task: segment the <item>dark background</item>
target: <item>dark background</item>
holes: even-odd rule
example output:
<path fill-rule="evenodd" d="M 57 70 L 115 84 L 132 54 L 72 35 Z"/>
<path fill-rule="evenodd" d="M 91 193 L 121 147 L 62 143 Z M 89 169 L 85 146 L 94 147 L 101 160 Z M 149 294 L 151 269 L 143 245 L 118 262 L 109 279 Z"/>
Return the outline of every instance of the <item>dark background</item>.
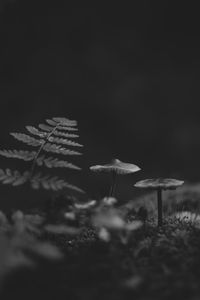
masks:
<path fill-rule="evenodd" d="M 142 172 L 126 177 L 121 178 L 117 193 L 127 199 L 133 197 L 134 193 L 132 186 L 136 180 L 152 176 L 171 176 L 191 181 L 200 179 L 200 108 L 199 104 L 200 92 L 199 86 L 200 70 L 199 8 L 190 2 L 170 1 L 132 1 L 131 5 L 81 1 L 36 1 L 26 0 L 4 1 L 0 3 L 0 105 L 0 148 L 13 148 L 16 142 L 7 134 L 11 131 L 23 131 L 24 125 L 36 125 L 48 117 L 63 116 L 78 120 L 80 131 L 80 141 L 85 145 L 84 156 L 80 161 L 84 171 L 74 181 L 87 190 L 90 196 L 99 197 L 107 192 L 109 177 L 89 173 L 87 168 L 92 164 L 108 162 L 112 157 L 137 164 L 142 168 Z M 3 201 L 12 205 L 11 190 L 7 187 L 1 187 Z M 27 200 L 20 188 L 14 191 L 20 200 L 14 201 L 16 205 Z M 1 158 L 1 166 L 5 166 L 5 160 Z M 13 166 L 12 162 L 7 161 L 6 165 Z"/>

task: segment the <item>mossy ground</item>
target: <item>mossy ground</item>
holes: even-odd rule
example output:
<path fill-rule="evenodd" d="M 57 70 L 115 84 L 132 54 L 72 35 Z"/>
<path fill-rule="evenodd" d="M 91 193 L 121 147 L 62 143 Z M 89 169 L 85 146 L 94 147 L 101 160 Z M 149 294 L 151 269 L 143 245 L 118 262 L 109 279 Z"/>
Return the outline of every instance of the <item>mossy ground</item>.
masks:
<path fill-rule="evenodd" d="M 157 229 L 153 206 L 149 211 L 149 219 L 144 226 L 134 233 L 128 244 L 123 244 L 116 238 L 107 243 L 100 240 L 92 229 L 85 228 L 79 236 L 73 239 L 67 239 L 63 236 L 52 238 L 53 243 L 59 245 L 65 254 L 65 259 L 55 263 L 46 263 L 38 260 L 38 267 L 34 269 L 22 269 L 10 274 L 4 282 L 1 299 L 75 299 L 79 300 L 106 299 L 112 300 L 125 299 L 190 299 L 194 300 L 200 298 L 200 229 L 192 222 L 179 221 L 169 217 L 166 212 L 172 211 L 176 208 L 187 204 L 187 210 L 199 212 L 199 187 L 188 192 L 190 187 L 175 194 L 176 201 L 168 196 L 166 197 L 165 204 L 168 200 L 168 208 L 165 212 L 165 221 L 162 228 Z M 149 196 L 141 198 L 143 204 Z M 127 206 L 132 209 L 132 203 Z"/>

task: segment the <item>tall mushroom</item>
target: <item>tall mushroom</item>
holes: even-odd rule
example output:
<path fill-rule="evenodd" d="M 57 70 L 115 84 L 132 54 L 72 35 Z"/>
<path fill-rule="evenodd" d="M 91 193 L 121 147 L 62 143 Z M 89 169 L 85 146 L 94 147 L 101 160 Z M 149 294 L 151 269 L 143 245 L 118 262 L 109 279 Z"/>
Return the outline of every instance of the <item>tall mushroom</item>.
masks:
<path fill-rule="evenodd" d="M 165 190 L 173 190 L 177 188 L 183 184 L 185 182 L 183 181 L 182 181 L 174 179 L 165 179 L 160 178 L 156 179 L 148 179 L 137 182 L 134 186 L 138 188 L 148 189 L 155 190 L 157 191 L 157 195 L 158 211 L 158 226 L 162 226 L 162 191 Z"/>
<path fill-rule="evenodd" d="M 139 167 L 133 164 L 123 162 L 118 159 L 113 159 L 110 163 L 103 165 L 99 165 L 91 166 L 90 169 L 91 171 L 102 172 L 108 172 L 112 173 L 112 184 L 110 190 L 109 197 L 112 197 L 114 193 L 116 185 L 116 179 L 118 174 L 122 174 L 123 175 L 133 173 L 139 171 L 140 169 Z"/>

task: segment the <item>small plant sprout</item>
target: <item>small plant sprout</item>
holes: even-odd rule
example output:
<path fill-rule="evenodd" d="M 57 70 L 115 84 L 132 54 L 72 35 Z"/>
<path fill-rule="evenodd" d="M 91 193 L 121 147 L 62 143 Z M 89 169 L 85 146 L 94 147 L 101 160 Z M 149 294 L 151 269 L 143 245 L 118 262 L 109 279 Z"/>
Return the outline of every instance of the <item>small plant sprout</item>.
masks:
<path fill-rule="evenodd" d="M 165 179 L 160 178 L 156 179 L 148 179 L 137 182 L 134 186 L 138 188 L 148 189 L 155 190 L 157 191 L 157 195 L 158 211 L 158 226 L 162 226 L 162 191 L 165 190 L 173 190 L 177 188 L 183 184 L 185 182 L 183 181 L 182 181 L 174 179 Z"/>
<path fill-rule="evenodd" d="M 121 174 L 122 175 L 133 173 L 138 171 L 141 169 L 136 165 L 132 164 L 123 162 L 118 159 L 114 159 L 108 164 L 103 165 L 99 165 L 91 166 L 90 169 L 91 171 L 100 172 L 108 172 L 112 174 L 112 182 L 110 190 L 109 197 L 113 197 L 115 191 L 116 185 L 116 181 L 117 175 Z"/>

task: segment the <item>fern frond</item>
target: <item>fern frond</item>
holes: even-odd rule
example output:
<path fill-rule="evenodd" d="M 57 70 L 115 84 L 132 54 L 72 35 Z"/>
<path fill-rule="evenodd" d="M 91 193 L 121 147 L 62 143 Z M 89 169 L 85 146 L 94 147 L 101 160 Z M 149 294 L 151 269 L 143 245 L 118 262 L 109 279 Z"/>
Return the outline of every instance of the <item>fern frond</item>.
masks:
<path fill-rule="evenodd" d="M 13 171 L 9 169 L 4 170 L 0 169 L 0 181 L 4 184 L 10 184 L 14 186 L 16 186 L 21 185 L 28 181 L 30 173 L 29 172 L 25 172 L 22 174 L 18 171 L 17 170 Z"/>
<path fill-rule="evenodd" d="M 80 170 L 81 168 L 73 164 L 66 161 L 57 159 L 58 158 L 50 157 L 46 157 L 43 155 L 41 156 L 39 156 L 36 162 L 37 162 L 38 166 L 42 166 L 44 165 L 49 168 L 55 168 L 53 167 L 60 168 L 68 168 L 76 170 Z"/>
<path fill-rule="evenodd" d="M 33 147 L 38 147 L 37 151 L 17 150 L 0 150 L 0 155 L 9 158 L 15 158 L 27 161 L 32 161 L 29 172 L 20 173 L 19 171 L 12 171 L 9 169 L 4 170 L 0 169 L 0 181 L 5 184 L 17 185 L 21 185 L 27 182 L 35 189 L 44 188 L 44 189 L 57 191 L 66 188 L 78 191 L 79 192 L 83 192 L 81 189 L 73 185 L 58 177 L 50 177 L 49 175 L 45 176 L 39 173 L 40 174 L 35 175 L 35 170 L 36 166 L 43 166 L 49 168 L 67 168 L 76 170 L 80 170 L 80 168 L 72 163 L 52 156 L 41 154 L 43 152 L 49 152 L 61 155 L 81 155 L 80 152 L 69 149 L 65 146 L 82 147 L 82 145 L 72 140 L 70 140 L 79 136 L 73 132 L 78 130 L 76 121 L 65 118 L 46 119 L 47 124 L 39 124 L 38 128 L 33 126 L 26 126 L 27 134 L 14 132 L 10 133 L 15 139 Z"/>
<path fill-rule="evenodd" d="M 32 134 L 40 137 L 41 138 L 46 138 L 48 135 L 48 133 L 43 131 L 40 131 L 36 128 L 32 126 L 26 126 L 27 131 Z"/>
<path fill-rule="evenodd" d="M 80 144 L 67 139 L 50 136 L 52 137 L 48 138 L 48 141 L 53 143 L 65 145 L 77 147 L 82 147 L 84 146 Z"/>
<path fill-rule="evenodd" d="M 29 161 L 33 160 L 35 156 L 37 153 L 36 151 L 32 151 L 18 150 L 0 150 L 0 155 L 1 155 L 8 158 L 14 158 L 21 159 L 25 161 Z"/>
<path fill-rule="evenodd" d="M 38 189 L 41 187 L 47 190 L 59 191 L 65 188 L 73 190 L 79 192 L 83 193 L 85 192 L 81 189 L 69 183 L 62 179 L 59 179 L 56 175 L 55 177 L 43 176 L 39 173 L 38 172 L 31 180 L 31 184 L 32 188 L 37 189 Z"/>
<path fill-rule="evenodd" d="M 57 153 L 55 154 L 70 155 L 81 155 L 81 153 L 76 151 L 70 150 L 60 146 L 60 145 L 53 144 L 49 143 L 46 143 L 43 148 L 44 151 L 48 152 Z"/>
<path fill-rule="evenodd" d="M 41 139 L 39 139 L 39 140 L 32 137 L 26 134 L 20 133 L 10 133 L 10 135 L 11 135 L 16 139 L 22 142 L 31 146 L 37 147 L 43 145 L 41 144 L 45 143 L 45 140 Z"/>
<path fill-rule="evenodd" d="M 79 135 L 71 133 L 59 131 L 55 130 L 53 133 L 53 135 L 57 136 L 57 137 L 72 138 L 78 138 L 79 136 Z"/>

